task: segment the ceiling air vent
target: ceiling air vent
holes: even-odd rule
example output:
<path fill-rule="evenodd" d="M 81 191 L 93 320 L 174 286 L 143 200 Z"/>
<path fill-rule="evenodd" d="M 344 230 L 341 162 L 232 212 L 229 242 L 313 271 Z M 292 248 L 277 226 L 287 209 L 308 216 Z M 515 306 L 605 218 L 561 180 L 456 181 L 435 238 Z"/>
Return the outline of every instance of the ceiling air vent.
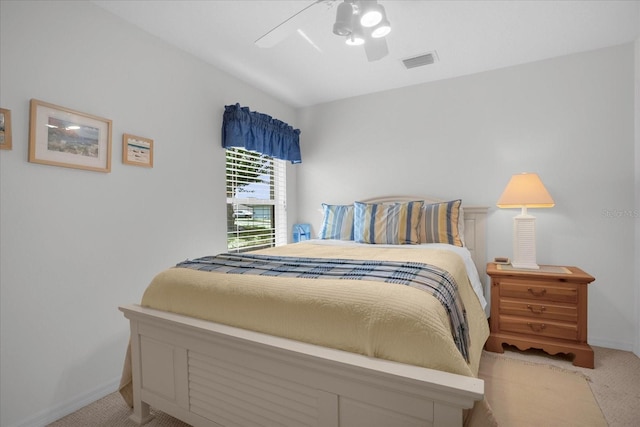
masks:
<path fill-rule="evenodd" d="M 403 63 L 406 69 L 409 69 L 423 66 L 433 64 L 438 60 L 437 53 L 433 51 L 413 57 L 402 60 Z"/>

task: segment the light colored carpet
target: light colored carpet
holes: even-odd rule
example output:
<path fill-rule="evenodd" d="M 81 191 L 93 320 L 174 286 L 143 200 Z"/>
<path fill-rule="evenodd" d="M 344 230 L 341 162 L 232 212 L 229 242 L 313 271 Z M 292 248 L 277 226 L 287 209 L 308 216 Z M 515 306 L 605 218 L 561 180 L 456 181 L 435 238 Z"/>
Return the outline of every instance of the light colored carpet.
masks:
<path fill-rule="evenodd" d="M 126 404 L 118 392 L 115 392 L 49 425 L 48 427 L 136 427 L 139 425 L 128 419 L 132 412 L 130 408 Z M 178 420 L 162 412 L 157 411 L 152 408 L 151 412 L 154 417 L 150 422 L 144 425 L 146 427 L 190 427 L 189 425 Z"/>
<path fill-rule="evenodd" d="M 581 426 L 636 427 L 640 418 L 640 358 L 629 352 L 594 347 L 596 369 L 574 367 L 564 356 L 550 356 L 536 350 L 521 352 L 508 349 L 502 354 L 484 352 L 481 369 L 495 373 L 486 386 L 486 393 L 494 413 L 502 421 L 501 426 L 518 427 L 531 425 L 558 426 L 572 426 L 566 419 L 559 421 L 556 417 L 567 413 L 569 407 L 578 402 L 578 408 L 586 408 L 583 415 L 590 414 Z M 137 424 L 129 420 L 130 410 L 117 392 L 113 393 L 51 424 L 51 427 L 133 427 Z M 189 426 L 161 412 L 152 410 L 155 417 L 146 427 L 187 427 Z M 545 416 L 544 421 L 531 424 L 521 420 L 517 422 L 505 418 L 521 412 L 525 413 L 532 408 L 526 417 L 532 417 L 537 414 Z M 551 404 L 559 404 L 559 408 L 552 406 L 545 406 L 533 397 L 542 394 L 552 395 Z M 560 389 L 555 377 L 562 375 L 576 385 Z M 544 377 L 539 373 L 541 368 L 545 373 Z M 578 372 L 578 376 L 567 371 Z M 489 377 L 488 372 L 480 374 Z M 542 369 L 538 364 L 546 365 Z M 592 393 L 585 393 L 589 388 Z M 583 396 L 574 400 L 577 395 Z M 590 402 L 585 406 L 584 401 Z"/>

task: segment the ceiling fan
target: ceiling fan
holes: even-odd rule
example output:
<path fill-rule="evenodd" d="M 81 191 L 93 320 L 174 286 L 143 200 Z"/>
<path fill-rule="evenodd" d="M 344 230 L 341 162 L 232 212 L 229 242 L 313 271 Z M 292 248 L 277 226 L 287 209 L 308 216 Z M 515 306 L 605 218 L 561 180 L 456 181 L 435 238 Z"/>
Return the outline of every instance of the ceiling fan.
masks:
<path fill-rule="evenodd" d="M 378 60 L 389 54 L 385 36 L 392 30 L 383 5 L 378 4 L 377 0 L 314 0 L 313 2 L 275 27 L 255 41 L 256 45 L 263 48 L 273 47 L 285 38 L 322 13 L 332 9 L 337 5 L 336 20 L 333 26 L 333 33 L 344 38 L 347 45 L 354 46 L 363 46 L 369 62 Z M 324 10 L 320 7 L 315 6 L 324 6 Z"/>

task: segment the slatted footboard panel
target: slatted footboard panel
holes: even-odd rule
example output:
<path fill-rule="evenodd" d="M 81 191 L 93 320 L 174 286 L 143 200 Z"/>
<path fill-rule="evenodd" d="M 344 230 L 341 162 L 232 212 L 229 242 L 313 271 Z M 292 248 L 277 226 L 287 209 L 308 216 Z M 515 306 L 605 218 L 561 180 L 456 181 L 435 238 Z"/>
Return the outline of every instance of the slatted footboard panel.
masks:
<path fill-rule="evenodd" d="M 303 427 L 317 426 L 318 418 L 318 391 L 312 388 L 281 379 L 249 368 L 193 352 L 189 352 L 188 360 L 190 408 L 192 412 L 224 425 L 253 425 Z"/>
<path fill-rule="evenodd" d="M 141 424 L 149 420 L 149 405 L 195 426 L 246 426 L 393 427 L 461 426 L 463 410 L 473 407 L 474 401 L 483 399 L 483 382 L 477 379 L 363 356 L 229 327 L 188 317 L 130 305 L 120 308 L 131 321 L 131 345 L 134 405 L 133 420 Z"/>

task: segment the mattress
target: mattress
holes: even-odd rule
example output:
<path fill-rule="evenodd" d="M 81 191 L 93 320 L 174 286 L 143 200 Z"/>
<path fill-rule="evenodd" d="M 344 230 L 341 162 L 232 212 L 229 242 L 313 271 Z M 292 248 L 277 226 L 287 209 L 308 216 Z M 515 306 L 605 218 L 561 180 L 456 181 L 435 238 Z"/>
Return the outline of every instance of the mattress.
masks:
<path fill-rule="evenodd" d="M 443 305 L 431 294 L 408 286 L 364 280 L 290 278 L 220 273 L 173 267 L 159 273 L 148 286 L 142 299 L 143 306 L 190 316 L 264 333 L 384 359 L 470 376 L 477 376 L 482 348 L 490 332 L 483 308 L 483 297 L 476 292 L 469 278 L 468 266 L 460 254 L 445 247 L 426 245 L 361 245 L 322 241 L 307 241 L 263 250 L 253 253 L 298 257 L 421 262 L 438 266 L 446 270 L 455 278 L 460 298 L 465 309 L 470 337 L 468 363 L 454 344 L 449 317 Z"/>

